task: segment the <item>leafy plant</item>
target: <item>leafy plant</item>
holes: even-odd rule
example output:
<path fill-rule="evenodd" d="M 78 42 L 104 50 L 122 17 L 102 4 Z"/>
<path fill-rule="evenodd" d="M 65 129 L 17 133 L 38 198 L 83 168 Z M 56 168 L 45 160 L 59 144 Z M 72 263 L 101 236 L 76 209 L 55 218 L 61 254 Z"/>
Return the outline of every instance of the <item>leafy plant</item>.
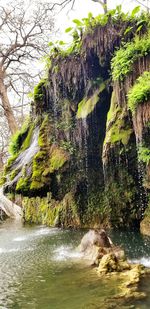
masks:
<path fill-rule="evenodd" d="M 33 96 L 35 101 L 42 101 L 43 97 L 43 86 L 46 85 L 47 80 L 45 79 L 41 79 L 40 81 L 34 88 Z"/>
<path fill-rule="evenodd" d="M 112 71 L 113 79 L 116 80 L 123 80 L 126 75 L 132 71 L 132 66 L 135 61 L 140 57 L 146 56 L 146 55 L 150 53 L 150 38 L 149 34 L 147 35 L 146 35 L 141 38 L 137 36 L 135 38 L 133 42 L 127 43 L 121 48 L 117 51 L 113 59 L 112 60 Z"/>
<path fill-rule="evenodd" d="M 140 146 L 138 152 L 138 154 L 139 160 L 147 164 L 150 162 L 150 149 L 146 147 L 142 146 Z"/>
<path fill-rule="evenodd" d="M 131 111 L 134 113 L 138 105 L 139 104 L 143 103 L 149 100 L 150 98 L 150 72 L 145 71 L 142 76 L 140 76 L 137 80 L 135 84 L 131 89 L 128 94 L 128 105 Z"/>

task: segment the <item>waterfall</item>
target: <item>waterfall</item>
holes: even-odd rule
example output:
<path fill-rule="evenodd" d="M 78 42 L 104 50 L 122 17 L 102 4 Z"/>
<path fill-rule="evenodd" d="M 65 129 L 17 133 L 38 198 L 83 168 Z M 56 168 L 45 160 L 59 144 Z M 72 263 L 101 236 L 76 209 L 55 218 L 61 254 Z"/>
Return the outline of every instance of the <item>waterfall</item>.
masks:
<path fill-rule="evenodd" d="M 3 192 L 3 188 L 0 188 L 0 210 L 1 214 L 3 211 L 6 215 L 7 216 L 13 218 L 20 219 L 22 215 L 22 212 L 20 207 L 14 203 L 9 200 L 6 196 L 4 196 Z"/>
<path fill-rule="evenodd" d="M 87 122 L 86 118 L 84 118 L 82 119 L 83 133 L 83 141 L 84 157 L 84 165 L 85 171 L 86 183 L 87 193 L 87 197 L 88 199 L 89 191 L 89 180 L 88 176 L 89 170 L 88 155 L 88 138 L 87 129 L 88 131 L 87 126 Z"/>
<path fill-rule="evenodd" d="M 19 154 L 13 165 L 13 169 L 16 169 L 20 170 L 20 171 L 13 180 L 6 183 L 6 185 L 12 185 L 18 181 L 18 180 L 22 175 L 22 170 L 26 165 L 30 163 L 35 154 L 38 152 L 39 148 L 38 144 L 39 128 L 35 128 L 30 144 L 30 146 L 24 151 Z"/>
<path fill-rule="evenodd" d="M 56 142 L 58 138 L 58 115 L 57 104 L 58 100 L 57 93 L 57 85 L 55 77 L 55 76 L 54 74 L 53 81 L 53 85 L 54 97 L 53 106 L 53 110 L 54 126 L 54 131 Z"/>

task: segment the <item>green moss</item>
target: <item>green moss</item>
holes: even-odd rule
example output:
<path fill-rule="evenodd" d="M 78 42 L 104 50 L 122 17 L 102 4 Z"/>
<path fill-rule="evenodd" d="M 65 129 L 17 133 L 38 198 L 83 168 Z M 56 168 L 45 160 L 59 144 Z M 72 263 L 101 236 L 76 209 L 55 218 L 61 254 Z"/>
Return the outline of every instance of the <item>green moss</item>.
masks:
<path fill-rule="evenodd" d="M 108 129 L 106 131 L 106 135 L 105 139 L 104 144 L 109 143 L 113 144 L 118 142 L 122 142 L 123 145 L 127 145 L 133 130 L 128 124 L 126 124 L 125 118 L 126 112 L 123 110 L 119 109 L 119 106 L 114 113 L 111 114 L 112 117 L 110 122 L 108 123 L 107 124 Z"/>
<path fill-rule="evenodd" d="M 39 133 L 38 142 L 40 149 L 33 159 L 32 172 L 31 182 L 30 186 L 30 190 L 35 191 L 36 191 L 40 190 L 49 186 L 51 181 L 50 176 L 50 166 L 49 162 L 50 154 L 50 143 L 49 136 L 50 124 L 49 120 L 48 115 L 46 115 L 40 127 Z"/>
<path fill-rule="evenodd" d="M 40 127 L 39 135 L 38 139 L 38 143 L 41 148 L 44 148 L 48 146 L 49 140 L 49 134 L 50 124 L 49 120 L 48 115 L 46 115 Z"/>
<path fill-rule="evenodd" d="M 50 169 L 45 176 L 44 172 L 46 168 L 49 163 L 49 157 L 47 152 L 43 150 L 41 150 L 34 156 L 33 161 L 33 166 L 31 182 L 30 187 L 31 190 L 39 190 L 43 188 L 44 186 L 47 187 L 50 183 Z"/>
<path fill-rule="evenodd" d="M 17 183 L 16 188 L 16 192 L 19 193 L 23 194 L 27 194 L 29 193 L 30 183 L 30 178 L 28 177 L 20 177 Z"/>
<path fill-rule="evenodd" d="M 64 140 L 60 141 L 60 148 L 67 152 L 71 155 L 75 153 L 76 148 L 75 147 L 71 141 L 62 141 Z"/>
<path fill-rule="evenodd" d="M 10 178 L 10 180 L 12 180 L 18 175 L 19 171 L 19 169 L 14 169 L 16 170 L 13 170 L 9 176 Z"/>
<path fill-rule="evenodd" d="M 47 197 L 42 198 L 38 197 L 34 197 L 30 198 L 29 197 L 23 198 L 23 203 L 24 217 L 25 221 L 29 222 L 45 224 L 49 226 L 51 226 L 55 225 L 67 227 L 72 226 L 79 226 L 80 223 L 79 218 L 77 212 L 77 206 L 71 193 L 66 194 L 64 198 L 61 202 L 59 202 L 52 198 L 51 193 L 47 193 Z"/>
<path fill-rule="evenodd" d="M 105 193 L 103 193 L 99 188 L 95 188 L 97 189 L 93 191 L 91 190 L 89 193 L 87 202 L 87 206 L 83 215 L 81 219 L 84 226 L 93 227 L 99 227 L 100 224 L 103 224 L 103 226 L 109 226 L 109 213 L 110 209 L 105 201 Z"/>
<path fill-rule="evenodd" d="M 77 119 L 82 119 L 87 117 L 94 109 L 96 105 L 99 101 L 100 99 L 99 95 L 105 88 L 105 83 L 103 82 L 100 86 L 98 90 L 96 90 L 94 94 L 89 98 L 85 98 L 80 102 L 78 106 L 78 110 L 76 115 Z"/>
<path fill-rule="evenodd" d="M 15 133 L 12 137 L 10 143 L 9 149 L 9 153 L 14 156 L 18 154 L 20 150 L 23 143 L 27 137 L 29 129 L 29 122 L 25 122 L 20 130 Z"/>
<path fill-rule="evenodd" d="M 150 162 L 150 149 L 146 147 L 142 146 L 140 146 L 138 150 L 138 156 L 139 160 L 147 164 Z"/>
<path fill-rule="evenodd" d="M 54 147 L 51 154 L 50 161 L 50 171 L 52 174 L 55 170 L 56 171 L 62 167 L 68 160 L 68 156 L 66 152 L 62 149 L 60 148 Z"/>
<path fill-rule="evenodd" d="M 78 206 L 75 200 L 74 195 L 70 192 L 66 194 L 60 204 L 60 208 L 59 217 L 60 225 L 64 227 L 79 227 L 81 223 L 80 224 L 80 220 L 78 210 Z"/>
<path fill-rule="evenodd" d="M 4 168 L 4 173 L 5 175 L 10 171 L 11 167 L 18 156 L 18 154 L 15 155 L 11 157 L 7 160 L 7 163 Z"/>
<path fill-rule="evenodd" d="M 13 164 L 17 158 L 20 153 L 27 149 L 30 145 L 34 127 L 34 124 L 28 123 L 30 122 L 25 122 L 20 131 L 17 132 L 12 138 L 10 143 L 9 152 L 10 152 L 12 156 L 8 159 L 4 169 L 4 174 L 6 174 L 12 171 L 12 172 L 10 176 L 11 181 L 17 174 L 16 175 L 17 171 L 16 170 L 14 171 L 12 170 L 13 168 Z"/>
<path fill-rule="evenodd" d="M 139 207 L 139 205 L 135 206 L 136 190 L 136 186 L 134 181 L 132 177 L 123 167 L 119 166 L 118 171 L 116 168 L 115 171 L 115 177 L 117 180 L 117 182 L 114 178 L 114 176 L 110 176 L 105 186 L 105 191 L 104 193 L 105 197 L 104 204 L 106 204 L 108 209 L 109 209 L 109 219 L 113 226 L 120 227 L 127 227 L 127 224 L 133 224 L 133 221 L 136 220 L 137 216 L 137 212 Z"/>
<path fill-rule="evenodd" d="M 53 198 L 52 200 L 51 194 L 48 194 L 47 197 L 43 198 L 38 197 L 28 198 L 24 198 L 23 201 L 24 217 L 25 221 L 38 224 L 38 223 L 45 224 L 49 226 L 53 226 L 55 222 L 56 219 L 59 215 L 60 208 L 58 202 L 56 202 Z"/>
<path fill-rule="evenodd" d="M 7 180 L 7 178 L 6 177 L 2 175 L 1 177 L 0 175 L 0 185 L 1 187 L 4 183 L 5 185 L 5 183 Z"/>
<path fill-rule="evenodd" d="M 44 94 L 43 93 L 43 88 L 46 84 L 47 83 L 47 79 L 41 79 L 39 83 L 34 87 L 33 98 L 34 96 L 34 101 L 42 101 L 43 99 Z"/>
<path fill-rule="evenodd" d="M 116 80 L 123 80 L 125 76 L 131 72 L 133 67 L 133 65 L 138 58 L 143 57 L 149 54 L 150 52 L 150 36 L 149 34 L 142 37 L 143 38 L 137 37 L 135 38 L 133 42 L 126 43 L 125 45 L 116 52 L 116 54 L 112 60 L 112 71 L 113 79 Z"/>
<path fill-rule="evenodd" d="M 22 145 L 21 150 L 22 151 L 26 150 L 30 145 L 32 136 L 33 135 L 34 125 L 35 124 L 31 124 L 29 127 L 28 133 L 27 136 L 24 141 Z"/>
<path fill-rule="evenodd" d="M 107 124 L 111 122 L 115 117 L 119 110 L 119 109 L 118 105 L 115 91 L 113 91 L 111 99 L 111 102 L 109 111 L 107 115 Z"/>
<path fill-rule="evenodd" d="M 145 71 L 142 76 L 140 76 L 137 80 L 135 84 L 131 89 L 128 94 L 128 105 L 131 111 L 134 113 L 138 105 L 142 103 L 147 102 L 149 99 L 150 101 L 150 72 L 147 72 Z"/>

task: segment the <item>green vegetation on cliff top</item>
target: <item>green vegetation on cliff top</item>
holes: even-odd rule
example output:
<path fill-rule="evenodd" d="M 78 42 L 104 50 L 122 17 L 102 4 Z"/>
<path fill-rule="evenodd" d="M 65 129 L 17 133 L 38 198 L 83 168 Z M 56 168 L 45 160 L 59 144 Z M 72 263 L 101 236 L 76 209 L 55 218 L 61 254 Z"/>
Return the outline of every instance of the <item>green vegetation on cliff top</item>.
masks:
<path fill-rule="evenodd" d="M 137 80 L 133 87 L 131 89 L 128 94 L 128 105 L 131 111 L 134 113 L 136 109 L 139 104 L 147 102 L 149 99 L 150 101 L 150 72 L 144 72 Z"/>
<path fill-rule="evenodd" d="M 72 37 L 72 41 L 69 45 L 61 40 L 57 40 L 56 42 L 49 42 L 50 51 L 48 55 L 44 57 L 45 64 L 46 68 L 50 67 L 52 63 L 50 59 L 55 59 L 57 56 L 66 57 L 72 54 L 79 54 L 82 48 L 82 37 L 87 35 L 95 30 L 99 26 L 104 27 L 108 24 L 114 24 L 122 22 L 123 24 L 127 23 L 127 27 L 124 32 L 124 36 L 128 35 L 128 34 L 133 32 L 133 36 L 135 34 L 135 30 L 133 30 L 134 26 L 135 26 L 137 33 L 141 31 L 144 26 L 148 24 L 149 18 L 148 14 L 146 13 L 139 14 L 140 8 L 139 6 L 134 8 L 132 12 L 123 13 L 122 9 L 122 5 L 118 5 L 115 9 L 109 10 L 104 14 L 100 14 L 95 17 L 90 12 L 86 18 L 81 19 L 83 20 L 75 19 L 73 21 L 73 26 L 67 28 L 65 33 L 70 33 L 71 37 Z M 58 66 L 57 69 L 58 71 Z"/>
<path fill-rule="evenodd" d="M 145 56 L 149 54 L 150 52 L 150 31 L 149 33 L 140 38 L 139 36 L 136 36 L 134 40 L 131 42 L 126 43 L 126 44 L 116 52 L 116 54 L 112 60 L 112 72 L 113 80 L 120 80 L 122 81 L 125 77 L 125 76 L 131 72 L 132 72 L 133 65 L 137 59 Z"/>

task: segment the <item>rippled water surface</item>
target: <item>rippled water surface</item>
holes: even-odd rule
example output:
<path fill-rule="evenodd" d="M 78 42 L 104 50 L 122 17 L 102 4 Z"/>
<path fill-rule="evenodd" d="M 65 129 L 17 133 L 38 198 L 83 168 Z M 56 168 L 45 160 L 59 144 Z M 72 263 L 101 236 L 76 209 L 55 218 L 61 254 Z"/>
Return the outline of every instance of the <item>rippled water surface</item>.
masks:
<path fill-rule="evenodd" d="M 13 308 L 30 309 L 103 309 L 108 301 L 112 297 L 118 294 L 119 286 L 119 282 L 113 277 L 110 281 L 106 278 L 102 279 L 97 276 L 94 269 L 89 268 L 76 249 L 76 247 L 85 232 L 81 231 L 63 231 L 59 229 L 40 226 L 24 226 L 19 222 L 8 220 L 0 225 L 0 308 L 5 309 Z M 114 233 L 111 236 L 114 242 L 120 244 L 124 247 L 129 259 L 133 261 L 140 261 L 150 268 L 150 239 L 147 237 L 143 238 L 138 233 Z M 134 305 L 132 308 L 150 309 L 150 296 L 147 299 Z M 150 295 L 150 279 L 146 279 L 142 284 L 142 289 L 146 290 Z M 129 308 L 124 305 L 124 307 L 118 306 L 111 307 L 111 301 L 109 301 L 110 307 L 106 308 Z"/>

